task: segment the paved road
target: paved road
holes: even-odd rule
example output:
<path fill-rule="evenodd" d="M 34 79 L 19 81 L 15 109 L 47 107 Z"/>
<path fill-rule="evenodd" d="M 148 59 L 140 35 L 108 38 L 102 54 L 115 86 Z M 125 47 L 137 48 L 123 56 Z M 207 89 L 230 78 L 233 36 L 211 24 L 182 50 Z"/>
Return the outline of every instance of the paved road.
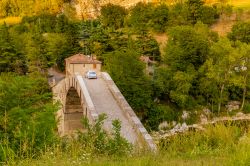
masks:
<path fill-rule="evenodd" d="M 134 143 L 138 142 L 137 139 L 137 135 L 131 124 L 128 121 L 120 107 L 109 90 L 108 87 L 105 82 L 100 76 L 98 79 L 88 79 L 84 78 L 84 80 L 89 91 L 90 96 L 94 104 L 96 110 L 98 114 L 100 114 L 105 113 L 108 117 L 106 121 L 104 123 L 104 127 L 107 131 L 108 130 L 112 129 L 112 121 L 118 118 L 121 122 L 121 127 L 122 125 L 121 131 L 121 135 L 126 138 L 129 142 Z"/>

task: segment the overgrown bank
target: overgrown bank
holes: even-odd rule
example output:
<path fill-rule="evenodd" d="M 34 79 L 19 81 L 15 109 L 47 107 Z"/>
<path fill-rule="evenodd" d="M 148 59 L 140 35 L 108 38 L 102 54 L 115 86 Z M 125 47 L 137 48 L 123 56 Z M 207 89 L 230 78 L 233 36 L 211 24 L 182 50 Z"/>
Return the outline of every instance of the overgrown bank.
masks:
<path fill-rule="evenodd" d="M 50 149 L 39 158 L 35 160 L 31 159 L 21 160 L 9 162 L 9 165 L 31 165 L 52 165 L 56 164 L 61 165 L 115 165 L 139 165 L 143 166 L 150 165 L 154 166 L 175 165 L 228 165 L 235 165 L 244 166 L 250 164 L 250 154 L 248 149 L 250 148 L 250 133 L 241 127 L 233 125 L 226 126 L 222 125 L 218 125 L 214 126 L 210 126 L 202 133 L 193 132 L 183 135 L 178 135 L 167 140 L 163 140 L 159 146 L 160 150 L 157 154 L 143 153 L 136 153 L 120 156 L 94 154 L 88 153 L 86 149 L 78 148 L 80 143 L 75 143 L 70 145 L 66 152 L 59 148 Z"/>

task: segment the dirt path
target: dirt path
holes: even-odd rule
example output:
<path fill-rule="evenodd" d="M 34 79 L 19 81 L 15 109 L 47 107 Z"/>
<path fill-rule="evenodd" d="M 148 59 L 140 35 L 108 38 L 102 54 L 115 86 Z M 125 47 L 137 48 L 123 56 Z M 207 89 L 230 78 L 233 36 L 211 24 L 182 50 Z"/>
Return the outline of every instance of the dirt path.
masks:
<path fill-rule="evenodd" d="M 57 69 L 55 68 L 49 68 L 48 71 L 49 78 L 48 79 L 50 85 L 54 84 L 54 83 L 56 84 L 65 78 L 65 74 Z"/>

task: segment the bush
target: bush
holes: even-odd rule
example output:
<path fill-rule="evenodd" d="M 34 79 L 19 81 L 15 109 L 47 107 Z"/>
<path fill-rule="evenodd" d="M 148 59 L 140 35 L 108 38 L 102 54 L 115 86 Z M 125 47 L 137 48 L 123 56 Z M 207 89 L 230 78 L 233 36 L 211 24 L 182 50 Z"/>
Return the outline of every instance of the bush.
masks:
<path fill-rule="evenodd" d="M 239 22 L 234 25 L 233 25 L 231 33 L 228 34 L 228 36 L 231 40 L 236 41 L 238 40 L 242 42 L 249 43 L 250 43 L 250 22 Z"/>
<path fill-rule="evenodd" d="M 156 105 L 152 107 L 152 109 L 147 112 L 146 125 L 146 127 L 152 130 L 158 130 L 158 128 L 159 124 L 165 121 L 169 122 L 173 121 L 177 121 L 178 119 L 179 112 L 176 112 L 178 111 L 172 109 L 171 107 L 163 105 Z"/>
<path fill-rule="evenodd" d="M 107 134 L 107 133 L 103 128 L 103 124 L 107 117 L 105 114 L 101 114 L 93 125 L 90 125 L 87 118 L 83 119 L 83 123 L 84 127 L 88 130 L 84 132 L 79 132 L 79 137 L 75 141 L 79 142 L 82 149 L 88 149 L 90 154 L 95 155 L 115 155 L 122 156 L 130 154 L 132 150 L 132 145 L 124 138 L 120 135 L 121 127 L 121 123 L 119 120 L 115 120 L 112 122 L 113 128 L 113 132 L 111 136 Z"/>
<path fill-rule="evenodd" d="M 250 103 L 246 103 L 243 110 L 245 114 L 246 113 L 250 113 Z"/>
<path fill-rule="evenodd" d="M 58 109 L 56 106 L 52 104 L 52 100 L 51 95 L 46 88 L 46 80 L 37 76 L 37 78 L 32 78 L 25 76 L 15 76 L 11 74 L 2 74 L 0 77 L 0 142 L 1 145 L 0 150 L 0 161 L 6 161 L 15 158 L 38 157 L 40 153 L 53 144 L 57 141 L 57 136 L 55 135 L 56 123 L 54 112 Z"/>

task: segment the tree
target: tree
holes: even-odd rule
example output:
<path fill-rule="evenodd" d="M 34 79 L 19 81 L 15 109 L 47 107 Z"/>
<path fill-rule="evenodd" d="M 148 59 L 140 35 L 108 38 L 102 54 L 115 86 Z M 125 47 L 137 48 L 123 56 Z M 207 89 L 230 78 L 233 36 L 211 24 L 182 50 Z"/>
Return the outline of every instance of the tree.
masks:
<path fill-rule="evenodd" d="M 43 151 L 50 146 L 55 143 L 56 137 L 55 131 L 56 127 L 56 122 L 54 113 L 58 108 L 52 104 L 52 95 L 49 91 L 47 80 L 37 75 L 33 78 L 25 76 L 19 76 L 12 74 L 8 73 L 2 73 L 0 76 L 0 140 L 1 147 L 0 150 L 0 161 L 7 161 L 15 157 L 20 158 L 32 154 L 33 157 L 37 156 Z"/>
<path fill-rule="evenodd" d="M 163 99 L 181 108 L 189 109 L 194 107 L 200 101 L 196 100 L 201 96 L 197 90 L 198 88 L 199 73 L 198 72 L 200 68 L 208 58 L 209 48 L 215 37 L 214 36 L 207 27 L 202 24 L 198 24 L 193 27 L 187 26 L 179 26 L 171 29 L 169 33 L 169 40 L 167 44 L 165 49 L 165 53 L 163 56 L 163 60 L 164 66 L 163 66 L 156 70 L 156 86 L 160 92 L 159 96 Z"/>
<path fill-rule="evenodd" d="M 236 50 L 239 55 L 239 60 L 237 64 L 236 64 L 234 69 L 235 69 L 236 74 L 239 74 L 238 79 L 238 84 L 237 84 L 242 90 L 242 101 L 240 110 L 243 110 L 246 102 L 247 91 L 249 88 L 250 78 L 249 80 L 250 66 L 250 45 L 244 44 L 246 43 L 240 44 L 242 43 L 237 43 L 237 46 Z"/>
<path fill-rule="evenodd" d="M 47 34 L 44 38 L 45 46 L 45 50 L 46 54 L 43 56 L 45 56 L 47 60 L 48 66 L 52 66 L 56 64 L 58 65 L 61 70 L 63 64 L 61 64 L 60 60 L 63 57 L 69 56 L 72 52 L 72 46 L 70 42 L 69 44 L 69 40 L 67 36 L 63 34 L 59 34 L 53 33 L 55 34 Z M 62 63 L 64 63 L 63 61 Z"/>
<path fill-rule="evenodd" d="M 188 107 L 188 105 L 187 104 L 190 98 L 190 91 L 192 87 L 193 81 L 196 77 L 196 73 L 197 73 L 192 67 L 189 69 L 187 69 L 187 72 L 178 71 L 174 73 L 172 81 L 173 84 L 174 82 L 173 88 L 170 92 L 170 97 L 172 101 L 182 108 Z"/>
<path fill-rule="evenodd" d="M 36 33 L 34 34 L 28 34 L 26 37 L 25 41 L 27 41 L 25 45 L 24 51 L 28 62 L 28 72 L 34 74 L 34 75 L 39 74 L 46 74 L 46 70 L 48 66 L 48 61 L 46 56 L 46 52 L 44 40 L 43 36 L 40 34 Z"/>
<path fill-rule="evenodd" d="M 105 68 L 109 73 L 129 103 L 135 111 L 141 115 L 142 114 L 151 106 L 151 98 L 152 92 L 150 80 L 148 79 L 144 73 L 144 64 L 139 59 L 139 55 L 135 53 L 136 52 L 132 50 L 128 49 L 114 51 L 106 54 L 105 53 L 104 58 Z"/>
<path fill-rule="evenodd" d="M 168 23 L 169 17 L 168 15 L 169 11 L 168 7 L 164 4 L 162 4 L 158 6 L 153 9 L 152 18 L 150 21 L 150 26 L 152 26 L 154 31 L 159 32 L 165 32 L 166 30 L 167 25 Z"/>
<path fill-rule="evenodd" d="M 135 43 L 135 47 L 138 52 L 142 55 L 149 56 L 151 60 L 160 61 L 161 59 L 159 46 L 156 40 L 149 35 L 145 35 L 141 36 L 138 36 L 134 43 Z"/>
<path fill-rule="evenodd" d="M 204 4 L 205 3 L 201 0 L 189 0 L 185 3 L 187 4 L 188 12 L 188 19 L 190 20 L 191 24 L 196 24 L 196 23 L 199 19 L 201 16 L 201 9 Z"/>
<path fill-rule="evenodd" d="M 186 2 L 187 8 L 188 19 L 193 25 L 195 24 L 199 21 L 201 21 L 205 24 L 211 25 L 211 24 L 215 22 L 215 21 L 219 16 L 217 12 L 216 8 L 204 5 L 205 4 L 203 0 L 189 0 Z"/>
<path fill-rule="evenodd" d="M 23 55 L 16 49 L 13 41 L 11 35 L 10 37 L 9 29 L 6 25 L 5 23 L 3 26 L 0 26 L 0 73 L 3 72 L 15 72 L 19 74 L 23 74 L 26 72 L 25 59 Z"/>
<path fill-rule="evenodd" d="M 201 9 L 201 14 L 199 20 L 205 24 L 212 25 L 214 22 L 215 24 L 216 19 L 220 18 L 219 17 L 219 13 L 218 15 L 216 8 L 208 6 L 203 6 Z"/>
<path fill-rule="evenodd" d="M 208 39 L 204 35 L 197 33 L 195 29 L 191 27 L 187 26 L 177 26 L 179 27 L 172 28 L 169 33 L 170 40 L 167 44 L 165 51 L 164 59 L 165 63 L 175 70 L 186 71 L 186 68 L 191 65 L 195 67 L 195 69 L 198 69 L 205 61 L 206 60 L 209 49 L 209 43 Z"/>
<path fill-rule="evenodd" d="M 116 29 L 118 29 L 124 26 L 124 20 L 127 14 L 127 12 L 125 8 L 118 5 L 108 4 L 101 8 L 101 22 L 104 27 L 110 27 Z"/>
<path fill-rule="evenodd" d="M 153 5 L 149 3 L 148 4 L 140 2 L 141 3 L 137 3 L 136 6 L 131 9 L 130 13 L 129 22 L 132 27 L 137 31 L 141 33 L 145 33 L 146 29 L 147 30 L 149 22 L 152 18 L 153 14 L 152 13 L 153 9 Z"/>
<path fill-rule="evenodd" d="M 208 59 L 204 65 L 207 71 L 206 72 L 206 76 L 208 81 L 212 83 L 215 83 L 217 87 L 218 99 L 217 104 L 218 102 L 218 109 L 217 107 L 218 112 L 220 112 L 222 103 L 226 100 L 228 96 L 225 93 L 226 89 L 230 86 L 228 85 L 234 85 L 239 86 L 241 81 L 239 81 L 239 77 L 235 74 L 234 68 L 240 59 L 241 55 L 237 52 L 237 50 L 232 47 L 230 41 L 226 39 L 221 39 L 211 47 L 211 55 Z"/>
<path fill-rule="evenodd" d="M 188 20 L 188 12 L 189 12 L 186 4 L 184 3 L 177 3 L 172 6 L 171 7 L 169 11 L 169 25 L 177 26 L 178 25 L 188 25 L 190 24 Z"/>
<path fill-rule="evenodd" d="M 250 43 L 250 22 L 240 22 L 233 25 L 232 30 L 228 35 L 228 36 L 231 40 L 236 41 L 238 40 L 242 42 L 249 43 Z"/>

